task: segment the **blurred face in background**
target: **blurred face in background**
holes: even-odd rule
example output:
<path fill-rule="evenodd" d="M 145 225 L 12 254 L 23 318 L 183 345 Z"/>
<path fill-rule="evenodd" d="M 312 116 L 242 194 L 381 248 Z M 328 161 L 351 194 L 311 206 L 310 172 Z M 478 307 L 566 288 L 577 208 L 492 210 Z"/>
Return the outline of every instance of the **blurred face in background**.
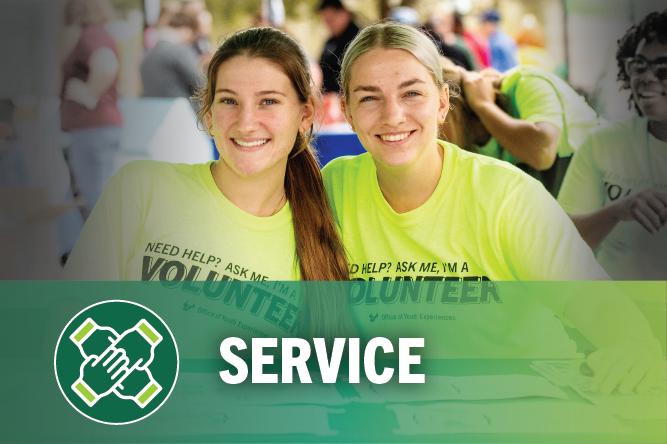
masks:
<path fill-rule="evenodd" d="M 483 35 L 487 38 L 489 38 L 496 31 L 497 27 L 497 23 L 492 21 L 483 21 L 480 26 L 480 29 Z"/>
<path fill-rule="evenodd" d="M 330 7 L 326 7 L 320 11 L 320 15 L 325 24 L 333 37 L 337 37 L 341 35 L 349 25 L 351 19 L 351 15 L 347 10 Z"/>

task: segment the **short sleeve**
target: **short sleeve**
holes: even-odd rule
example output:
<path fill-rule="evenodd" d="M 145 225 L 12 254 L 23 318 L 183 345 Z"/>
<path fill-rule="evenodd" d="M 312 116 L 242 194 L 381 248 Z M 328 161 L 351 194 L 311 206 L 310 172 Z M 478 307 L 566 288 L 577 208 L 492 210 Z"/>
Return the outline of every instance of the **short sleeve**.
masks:
<path fill-rule="evenodd" d="M 520 119 L 533 123 L 542 122 L 546 122 L 554 125 L 561 131 L 563 131 L 563 115 L 564 111 L 557 92 L 550 82 L 540 77 L 527 75 L 521 78 L 518 83 L 514 96 L 514 98 Z"/>
<path fill-rule="evenodd" d="M 610 279 L 597 262 L 591 250 L 581 237 L 570 219 L 541 184 L 531 179 L 515 192 L 503 210 L 501 217 L 500 236 L 504 259 L 518 280 L 525 281 L 588 281 Z M 562 318 L 565 307 L 574 294 L 551 294 L 546 290 L 543 294 L 536 295 L 541 302 L 552 309 L 558 316 Z"/>
<path fill-rule="evenodd" d="M 580 147 L 575 153 L 567 171 L 558 198 L 558 202 L 567 214 L 577 215 L 590 213 L 602 208 L 604 201 L 604 194 L 602 172 L 594 158 L 595 132 L 587 137 Z"/>
<path fill-rule="evenodd" d="M 322 170 L 322 176 L 324 185 L 332 211 L 337 220 L 340 216 L 337 206 L 338 203 L 340 205 L 344 196 L 344 184 L 343 175 L 346 162 L 350 160 L 353 156 L 341 156 L 330 161 Z"/>
<path fill-rule="evenodd" d="M 108 281 L 125 280 L 127 264 L 131 259 L 135 251 L 141 230 L 142 220 L 142 212 L 140 207 L 132 194 L 129 190 L 127 170 L 131 168 L 131 164 L 123 167 L 110 179 L 103 193 L 89 216 L 61 275 L 61 280 Z"/>
<path fill-rule="evenodd" d="M 608 277 L 596 261 L 592 252 L 579 234 L 571 220 L 559 205 L 540 183 L 531 179 L 519 188 L 509 200 L 502 212 L 500 226 L 501 247 L 505 258 L 518 280 L 556 281 L 567 280 L 574 281 L 604 279 Z"/>
<path fill-rule="evenodd" d="M 107 31 L 101 26 L 88 26 L 83 29 L 80 41 L 82 53 L 84 60 L 88 60 L 94 51 L 101 48 L 106 47 L 116 51 L 115 43 Z"/>

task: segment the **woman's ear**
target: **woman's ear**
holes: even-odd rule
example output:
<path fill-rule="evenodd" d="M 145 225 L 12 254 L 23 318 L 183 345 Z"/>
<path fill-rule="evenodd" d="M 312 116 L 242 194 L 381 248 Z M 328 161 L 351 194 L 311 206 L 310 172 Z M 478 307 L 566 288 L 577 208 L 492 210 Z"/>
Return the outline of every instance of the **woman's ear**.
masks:
<path fill-rule="evenodd" d="M 212 109 L 209 107 L 208 111 L 205 113 L 204 118 L 205 123 L 210 129 L 210 127 L 212 123 Z"/>
<path fill-rule="evenodd" d="M 440 124 L 444 123 L 447 114 L 449 110 L 450 103 L 449 98 L 449 86 L 445 82 L 440 88 L 440 98 L 437 117 L 437 122 Z"/>
<path fill-rule="evenodd" d="M 212 135 L 212 112 L 210 108 L 204 116 L 204 121 L 206 128 L 205 128 L 209 134 L 210 135 Z"/>
<path fill-rule="evenodd" d="M 349 111 L 349 108 L 347 104 L 346 97 L 342 96 L 340 100 L 340 104 L 342 112 L 344 113 L 345 117 L 353 132 L 357 133 L 356 132 L 351 114 Z"/>
<path fill-rule="evenodd" d="M 301 120 L 299 127 L 299 132 L 303 134 L 309 130 L 312 126 L 316 115 L 316 107 L 315 102 L 313 97 L 309 97 L 306 103 L 302 104 L 302 112 L 303 112 Z"/>

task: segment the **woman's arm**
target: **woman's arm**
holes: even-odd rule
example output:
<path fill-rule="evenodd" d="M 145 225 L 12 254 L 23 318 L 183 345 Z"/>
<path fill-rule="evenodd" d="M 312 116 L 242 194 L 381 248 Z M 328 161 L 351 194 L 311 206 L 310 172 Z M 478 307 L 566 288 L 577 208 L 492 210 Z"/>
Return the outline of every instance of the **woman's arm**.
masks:
<path fill-rule="evenodd" d="M 511 117 L 495 104 L 495 91 L 492 78 L 482 76 L 477 73 L 465 72 L 463 76 L 463 88 L 466 99 L 485 127 L 504 149 L 513 156 L 538 170 L 545 170 L 551 167 L 556 159 L 560 130 L 552 124 L 547 122 L 531 122 Z"/>
<path fill-rule="evenodd" d="M 594 282 L 572 297 L 565 308 L 564 315 L 578 330 L 600 349 L 588 357 L 589 366 L 595 373 L 590 385 L 590 391 L 610 394 L 618 384 L 619 393 L 626 394 L 633 390 L 642 393 L 650 389 L 658 377 L 662 358 L 662 350 L 659 342 L 655 339 L 646 319 L 634 303 L 617 288 L 613 282 Z"/>
<path fill-rule="evenodd" d="M 667 196 L 652 189 L 648 189 L 636 194 L 612 202 L 592 213 L 579 215 L 569 215 L 580 234 L 593 251 L 597 249 L 604 240 L 620 221 L 636 221 L 652 234 L 656 234 L 667 222 Z"/>
<path fill-rule="evenodd" d="M 118 60 L 113 50 L 108 47 L 102 47 L 94 50 L 88 61 L 89 73 L 86 83 L 79 78 L 72 78 L 66 83 L 64 96 L 68 99 L 72 100 L 92 110 L 96 107 L 101 96 L 113 83 L 116 78 L 118 72 L 119 66 Z"/>
<path fill-rule="evenodd" d="M 514 193 L 503 212 L 499 231 L 504 259 L 514 269 L 518 280 L 539 281 L 593 281 L 563 286 L 555 284 L 535 294 L 539 301 L 570 322 L 599 349 L 588 357 L 589 364 L 595 373 L 590 389 L 604 393 L 611 393 L 620 382 L 619 390 L 625 394 L 634 389 L 641 393 L 650 389 L 658 374 L 662 351 L 645 318 L 635 305 L 607 276 L 596 261 L 591 250 L 582 240 L 572 222 L 544 188 L 530 182 Z"/>
<path fill-rule="evenodd" d="M 109 181 L 83 228 L 60 276 L 60 280 L 89 281 L 115 281 L 128 279 L 127 264 L 133 256 L 143 228 L 144 206 L 135 199 L 133 191 L 141 189 L 141 177 L 151 174 L 145 166 L 149 161 L 133 161 L 123 166 Z"/>

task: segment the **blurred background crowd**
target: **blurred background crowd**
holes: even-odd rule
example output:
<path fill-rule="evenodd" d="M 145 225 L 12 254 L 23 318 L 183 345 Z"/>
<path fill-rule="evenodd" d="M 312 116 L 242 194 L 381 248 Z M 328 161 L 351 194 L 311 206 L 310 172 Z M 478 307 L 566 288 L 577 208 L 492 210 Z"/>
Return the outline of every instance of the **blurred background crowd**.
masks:
<path fill-rule="evenodd" d="M 125 162 L 142 158 L 191 163 L 206 162 L 216 155 L 211 139 L 194 123 L 197 104 L 189 99 L 200 83 L 209 57 L 223 38 L 238 30 L 255 26 L 273 26 L 287 31 L 303 45 L 311 59 L 311 70 L 323 94 L 319 143 L 324 164 L 329 157 L 363 151 L 346 123 L 339 104 L 338 71 L 344 49 L 362 27 L 381 19 L 390 19 L 420 27 L 434 39 L 442 55 L 470 72 L 491 69 L 503 74 L 519 65 L 536 66 L 568 84 L 602 119 L 620 119 L 633 113 L 628 101 L 630 92 L 617 81 L 616 54 L 618 38 L 650 12 L 664 9 L 662 2 L 647 0 L 316 0 L 4 0 L 0 2 L 0 53 L 4 65 L 0 75 L 0 246 L 0 279 L 56 279 L 87 217 L 110 176 Z"/>

